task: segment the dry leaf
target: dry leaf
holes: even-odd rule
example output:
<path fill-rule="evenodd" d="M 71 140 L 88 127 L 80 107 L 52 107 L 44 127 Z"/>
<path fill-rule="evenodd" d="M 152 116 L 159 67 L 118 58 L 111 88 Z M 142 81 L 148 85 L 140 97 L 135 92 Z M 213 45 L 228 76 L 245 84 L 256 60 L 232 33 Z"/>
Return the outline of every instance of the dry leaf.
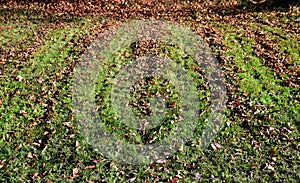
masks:
<path fill-rule="evenodd" d="M 73 171 L 73 177 L 76 177 L 78 175 L 79 171 L 79 169 L 78 168 L 74 168 Z"/>

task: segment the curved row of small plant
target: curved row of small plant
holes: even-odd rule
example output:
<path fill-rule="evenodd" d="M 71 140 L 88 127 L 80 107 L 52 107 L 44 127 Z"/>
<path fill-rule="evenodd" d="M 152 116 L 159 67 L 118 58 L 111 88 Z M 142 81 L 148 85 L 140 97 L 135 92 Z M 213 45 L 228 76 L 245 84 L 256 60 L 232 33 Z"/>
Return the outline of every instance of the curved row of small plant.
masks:
<path fill-rule="evenodd" d="M 226 112 L 227 120 L 210 147 L 206 149 L 201 149 L 199 136 L 201 132 L 201 128 L 195 131 L 195 138 L 186 144 L 184 148 L 164 162 L 147 166 L 133 167 L 112 162 L 101 156 L 87 144 L 77 128 L 72 109 L 72 83 L 73 69 L 80 54 L 80 38 L 89 35 L 95 20 L 86 18 L 68 26 L 42 29 L 34 23 L 29 23 L 24 20 L 16 24 L 12 20 L 10 30 L 2 32 L 1 45 L 1 51 L 10 50 L 14 48 L 22 50 L 36 41 L 35 33 L 46 31 L 35 51 L 27 60 L 23 60 L 14 55 L 1 66 L 0 101 L 1 135 L 0 146 L 0 180 L 5 181 L 48 180 L 57 181 L 63 181 L 75 178 L 79 181 L 97 180 L 125 182 L 135 176 L 135 180 L 165 181 L 175 177 L 182 179 L 186 182 L 192 182 L 199 179 L 208 180 L 248 181 L 253 180 L 278 181 L 283 180 L 296 181 L 299 176 L 299 113 L 300 109 L 299 98 L 299 87 L 284 85 L 284 80 L 289 76 L 276 77 L 276 73 L 273 68 L 262 64 L 266 61 L 255 53 L 256 40 L 232 25 L 222 24 L 214 22 L 209 26 L 214 26 L 223 38 L 222 48 L 213 48 L 216 53 L 221 52 L 222 59 L 222 65 L 228 85 L 228 93 L 229 99 Z M 191 59 L 186 59 L 185 54 L 178 48 L 166 45 L 161 45 L 162 52 L 182 64 L 197 81 L 197 85 L 204 85 L 198 98 L 204 98 L 201 107 L 205 111 L 210 100 L 204 97 L 210 94 L 205 88 L 205 78 Z M 121 137 L 120 138 L 133 143 L 148 143 L 155 131 L 150 131 L 146 139 L 139 139 L 138 136 L 128 138 L 125 134 L 131 133 L 130 129 L 118 129 L 120 124 L 110 118 L 113 116 L 109 107 L 109 87 L 103 87 L 99 85 L 97 99 L 102 98 L 100 113 L 111 117 L 106 118 L 110 123 L 107 128 Z M 271 30 L 267 27 L 253 24 L 249 30 L 264 30 L 279 45 L 278 49 L 291 57 L 290 61 L 299 64 L 299 45 L 296 38 L 288 37 L 280 28 Z M 150 78 L 142 92 L 153 86 L 155 90 L 148 97 L 167 88 L 171 90 L 177 88 L 159 78 Z M 113 63 L 121 61 L 125 63 L 132 61 L 134 54 L 129 46 L 123 49 L 129 54 L 122 58 L 123 53 L 118 53 L 108 61 Z M 166 123 L 166 130 L 158 135 L 158 140 L 169 134 L 168 130 L 175 126 L 171 123 Z M 147 97 L 133 98 L 140 93 L 133 93 L 132 106 L 142 100 L 148 101 Z M 168 103 L 177 102 L 178 98 L 174 96 Z M 176 114 L 177 106 L 173 106 L 174 111 L 170 110 L 171 114 Z M 141 114 L 142 108 L 136 108 L 137 115 Z M 157 85 L 152 85 L 154 79 Z"/>

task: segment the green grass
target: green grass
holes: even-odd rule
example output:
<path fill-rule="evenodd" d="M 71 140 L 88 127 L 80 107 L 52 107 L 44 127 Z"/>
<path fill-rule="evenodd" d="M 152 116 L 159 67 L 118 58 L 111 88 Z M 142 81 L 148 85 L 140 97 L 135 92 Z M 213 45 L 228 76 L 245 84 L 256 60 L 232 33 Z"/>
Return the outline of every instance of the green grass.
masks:
<path fill-rule="evenodd" d="M 96 30 L 103 20 L 95 24 L 96 18 L 83 17 L 79 20 L 59 26 L 52 26 L 45 22 L 28 21 L 26 16 L 17 21 L 17 14 L 4 14 L 8 21 L 0 23 L 1 29 L 0 43 L 1 52 L 16 50 L 22 52 L 28 48 L 36 49 L 29 57 L 11 56 L 0 68 L 0 180 L 4 182 L 28 182 L 32 181 L 43 182 L 50 180 L 54 182 L 85 182 L 89 181 L 118 182 L 125 182 L 134 177 L 136 182 L 165 182 L 175 177 L 184 182 L 208 182 L 212 181 L 243 182 L 297 182 L 300 176 L 299 129 L 300 116 L 299 87 L 287 86 L 282 82 L 290 76 L 277 77 L 273 69 L 265 64 L 266 60 L 256 55 L 254 49 L 256 41 L 237 26 L 211 20 L 208 26 L 214 27 L 223 39 L 222 48 L 211 46 L 216 55 L 222 54 L 228 60 L 223 60 L 222 67 L 227 82 L 232 88 L 229 104 L 225 112 L 226 118 L 224 125 L 208 149 L 201 149 L 201 135 L 204 119 L 208 116 L 209 92 L 204 75 L 197 71 L 197 66 L 192 59 L 176 46 L 160 44 L 161 54 L 166 55 L 187 69 L 199 88 L 199 98 L 204 98 L 200 104 L 201 109 L 207 112 L 198 120 L 199 125 L 192 139 L 179 151 L 164 162 L 140 166 L 125 165 L 111 161 L 93 149 L 82 135 L 74 118 L 72 102 L 73 67 L 77 64 L 83 47 L 82 40 L 87 37 L 96 38 Z M 165 130 L 148 131 L 146 137 L 119 123 L 111 106 L 109 79 L 121 66 L 133 60 L 134 51 L 128 46 L 120 50 L 129 54 L 117 53 L 107 60 L 107 64 L 99 74 L 98 84 L 95 88 L 95 100 L 100 107 L 99 112 L 107 124 L 107 128 L 125 141 L 138 144 L 146 143 L 156 135 L 158 141 L 167 136 L 177 123 L 176 119 L 171 118 L 172 114 L 178 115 L 179 105 L 167 111 L 171 116 L 163 126 Z M 258 23 L 251 23 L 250 30 L 265 31 L 272 41 L 276 41 L 276 51 L 288 56 L 291 64 L 299 65 L 299 40 L 294 33 L 286 33 L 280 25 L 276 28 Z M 140 92 L 147 92 L 152 95 L 158 91 L 169 97 L 169 102 L 179 102 L 181 98 L 177 96 L 176 86 L 159 78 L 149 78 L 153 83 L 149 82 L 141 88 Z M 143 99 L 150 103 L 150 97 L 138 98 L 140 93 L 132 93 L 133 104 Z M 278 20 L 298 22 L 294 16 L 290 18 L 283 16 Z M 41 38 L 39 46 L 33 46 L 36 41 L 35 33 Z M 134 108 L 136 115 L 143 116 L 141 108 Z M 124 134 L 135 134 L 129 138 Z M 267 19 L 267 14 L 262 14 L 263 18 Z M 169 95 L 166 89 L 174 93 Z M 115 69 L 108 67 L 115 64 Z M 205 26 L 199 23 L 199 27 Z"/>

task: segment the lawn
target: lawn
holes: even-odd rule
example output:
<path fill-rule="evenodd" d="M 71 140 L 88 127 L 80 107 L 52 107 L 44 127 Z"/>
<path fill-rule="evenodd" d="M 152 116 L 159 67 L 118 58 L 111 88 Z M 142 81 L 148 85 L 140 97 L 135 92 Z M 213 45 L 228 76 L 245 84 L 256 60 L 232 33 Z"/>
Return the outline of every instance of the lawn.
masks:
<path fill-rule="evenodd" d="M 67 2 L 53 3 L 18 1 L 9 1 L 0 3 L 0 182 L 7 182 L 213 182 L 298 182 L 300 178 L 300 18 L 300 10 L 295 0 L 290 6 L 278 1 L 263 1 L 259 3 L 251 1 L 137 1 L 132 0 L 123 2 L 117 0 L 112 2 L 103 0 L 90 2 Z M 139 57 L 153 54 L 167 57 L 185 69 L 196 85 L 201 115 L 196 119 L 197 125 L 190 139 L 172 156 L 150 164 L 140 165 L 127 164 L 112 160 L 94 147 L 86 137 L 84 132 L 78 123 L 73 99 L 74 95 L 75 71 L 90 44 L 110 30 L 132 20 L 148 20 L 146 19 L 165 20 L 187 27 L 202 38 L 210 48 L 221 68 L 225 82 L 227 100 L 221 127 L 207 146 L 203 147 L 202 135 L 211 111 L 210 106 L 212 102 L 209 82 L 202 69 L 192 57 L 179 46 L 161 42 L 142 41 L 122 47 L 106 59 L 99 71 L 94 89 L 91 93 L 97 106 L 97 112 L 109 132 L 117 136 L 121 141 L 138 145 L 159 142 L 169 136 L 180 123 L 181 108 L 180 103 L 182 96 L 174 83 L 161 77 L 148 77 L 133 86 L 129 106 L 135 115 L 141 118 L 150 114 L 149 104 L 155 95 L 160 97 L 167 105 L 165 121 L 158 127 L 148 130 L 136 130 L 119 122 L 121 117 L 114 109 L 119 105 L 114 103 L 110 95 L 113 88 L 111 80 L 119 70 Z"/>

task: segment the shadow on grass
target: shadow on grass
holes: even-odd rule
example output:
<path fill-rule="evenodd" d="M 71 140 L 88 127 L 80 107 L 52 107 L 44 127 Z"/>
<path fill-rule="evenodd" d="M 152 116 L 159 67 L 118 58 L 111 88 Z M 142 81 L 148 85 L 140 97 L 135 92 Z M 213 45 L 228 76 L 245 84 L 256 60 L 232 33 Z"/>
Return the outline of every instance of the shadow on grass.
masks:
<path fill-rule="evenodd" d="M 246 13 L 255 12 L 277 11 L 287 12 L 291 11 L 292 7 L 299 7 L 300 5 L 300 0 L 285 0 L 287 1 L 281 0 L 268 0 L 255 3 L 252 1 L 247 0 L 243 0 L 238 3 L 233 5 L 229 3 L 228 4 L 228 5 L 221 4 L 210 8 L 216 13 L 224 15 L 233 15 Z"/>

